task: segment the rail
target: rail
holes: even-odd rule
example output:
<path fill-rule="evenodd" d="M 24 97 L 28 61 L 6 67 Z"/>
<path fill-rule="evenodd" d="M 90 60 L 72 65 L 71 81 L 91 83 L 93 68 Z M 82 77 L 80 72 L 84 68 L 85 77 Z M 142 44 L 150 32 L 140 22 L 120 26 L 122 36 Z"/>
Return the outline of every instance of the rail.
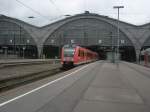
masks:
<path fill-rule="evenodd" d="M 26 84 L 28 81 L 28 83 L 33 81 L 39 79 L 56 74 L 56 73 L 61 72 L 60 68 L 61 68 L 60 60 L 58 59 L 55 60 L 51 59 L 49 60 L 38 60 L 31 61 L 27 60 L 23 62 L 23 61 L 16 62 L 12 62 L 2 63 L 0 64 L 3 65 L 0 69 L 0 92 L 1 92 L 10 88 L 22 85 L 22 84 Z M 21 65 L 23 66 L 20 66 Z"/>
<path fill-rule="evenodd" d="M 34 65 L 39 64 L 50 64 L 55 63 L 53 64 L 60 63 L 60 59 L 26 59 L 24 60 L 0 60 L 0 69 L 4 68 L 5 67 L 11 67 L 25 65 L 33 65 L 36 64 Z"/>

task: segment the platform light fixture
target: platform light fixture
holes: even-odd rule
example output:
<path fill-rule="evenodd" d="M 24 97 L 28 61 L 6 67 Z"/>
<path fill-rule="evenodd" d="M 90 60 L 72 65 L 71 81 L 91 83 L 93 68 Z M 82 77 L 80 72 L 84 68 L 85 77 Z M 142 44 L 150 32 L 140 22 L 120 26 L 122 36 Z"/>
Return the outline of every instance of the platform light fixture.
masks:
<path fill-rule="evenodd" d="M 30 40 L 28 38 L 27 41 L 28 45 L 30 42 Z"/>
<path fill-rule="evenodd" d="M 14 41 L 11 39 L 10 42 L 11 43 Z"/>
<path fill-rule="evenodd" d="M 74 44 L 74 40 L 71 40 L 71 44 Z"/>
<path fill-rule="evenodd" d="M 98 43 L 101 44 L 102 42 L 102 40 L 98 40 Z"/>
<path fill-rule="evenodd" d="M 52 45 L 54 43 L 54 39 L 52 39 L 51 41 Z"/>
<path fill-rule="evenodd" d="M 125 40 L 121 40 L 121 44 L 124 44 L 125 42 Z"/>
<path fill-rule="evenodd" d="M 26 47 L 24 45 L 22 49 L 23 49 L 23 60 L 25 57 L 25 51 Z"/>

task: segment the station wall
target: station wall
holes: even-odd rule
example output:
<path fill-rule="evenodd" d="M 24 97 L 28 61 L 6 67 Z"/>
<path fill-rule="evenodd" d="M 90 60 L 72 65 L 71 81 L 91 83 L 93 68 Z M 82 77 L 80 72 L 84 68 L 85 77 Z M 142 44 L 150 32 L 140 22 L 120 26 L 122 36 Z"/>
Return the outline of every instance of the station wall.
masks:
<path fill-rule="evenodd" d="M 74 43 L 85 46 L 97 45 L 104 46 L 111 46 L 112 44 L 112 38 L 114 47 L 117 43 L 117 20 L 109 17 L 90 13 L 82 13 L 84 14 L 79 14 L 74 16 L 68 17 L 64 19 L 48 25 L 41 27 L 37 27 L 16 19 L 1 15 L 0 18 L 0 50 L 1 54 L 5 54 L 3 55 L 9 54 L 8 49 L 13 49 L 14 51 L 10 51 L 15 55 L 17 54 L 17 57 L 32 58 L 38 58 L 43 57 L 44 51 L 44 46 L 48 47 L 49 46 L 60 47 L 65 44 L 72 43 Z M 150 34 L 149 30 L 150 24 L 146 24 L 141 26 L 138 26 L 127 23 L 120 21 L 120 46 L 126 47 L 132 46 L 134 47 L 136 55 L 136 60 L 138 60 L 141 49 L 146 46 L 150 48 Z M 30 56 L 24 55 L 26 54 L 33 54 L 33 56 L 29 55 Z M 33 52 L 34 50 L 34 53 L 30 53 L 28 52 Z M 14 53 L 16 49 L 16 54 Z M 18 51 L 19 53 L 20 51 L 19 56 L 18 55 Z M 59 53 L 55 54 L 59 55 Z M 46 51 L 49 52 L 51 51 Z M 7 52 L 6 51 L 7 48 Z"/>

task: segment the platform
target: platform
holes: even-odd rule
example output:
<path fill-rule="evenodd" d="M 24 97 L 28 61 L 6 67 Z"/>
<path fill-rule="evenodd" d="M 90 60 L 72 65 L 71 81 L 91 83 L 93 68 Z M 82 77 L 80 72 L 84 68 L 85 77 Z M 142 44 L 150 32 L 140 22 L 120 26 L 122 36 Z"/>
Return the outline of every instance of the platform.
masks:
<path fill-rule="evenodd" d="M 82 65 L 71 70 L 60 74 L 59 75 L 63 76 L 51 81 L 52 80 L 42 81 L 45 83 L 40 83 L 41 85 L 37 87 L 33 86 L 32 90 L 25 92 L 26 86 L 22 89 L 11 90 L 11 92 L 7 92 L 4 94 L 0 95 L 0 112 L 150 112 L 150 87 L 149 89 L 150 81 L 150 69 L 138 65 L 125 62 L 120 62 L 119 65 L 103 61 L 99 61 L 86 65 Z M 18 90 L 23 91 L 18 94 Z"/>

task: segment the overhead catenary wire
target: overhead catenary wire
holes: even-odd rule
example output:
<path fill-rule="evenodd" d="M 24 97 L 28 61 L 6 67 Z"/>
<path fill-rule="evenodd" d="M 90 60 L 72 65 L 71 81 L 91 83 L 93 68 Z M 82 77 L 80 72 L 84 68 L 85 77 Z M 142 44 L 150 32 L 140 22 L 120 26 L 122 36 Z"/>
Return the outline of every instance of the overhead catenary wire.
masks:
<path fill-rule="evenodd" d="M 60 15 L 63 15 L 62 11 L 59 9 L 53 0 L 47 0 L 52 4 L 53 4 L 58 12 L 62 14 Z"/>
<path fill-rule="evenodd" d="M 39 15 L 45 19 L 48 19 L 46 20 L 50 21 L 52 20 L 48 18 L 39 12 L 30 7 L 22 2 L 18 0 L 14 0 L 16 1 L 20 4 L 27 8 L 31 10 L 35 13 Z"/>

